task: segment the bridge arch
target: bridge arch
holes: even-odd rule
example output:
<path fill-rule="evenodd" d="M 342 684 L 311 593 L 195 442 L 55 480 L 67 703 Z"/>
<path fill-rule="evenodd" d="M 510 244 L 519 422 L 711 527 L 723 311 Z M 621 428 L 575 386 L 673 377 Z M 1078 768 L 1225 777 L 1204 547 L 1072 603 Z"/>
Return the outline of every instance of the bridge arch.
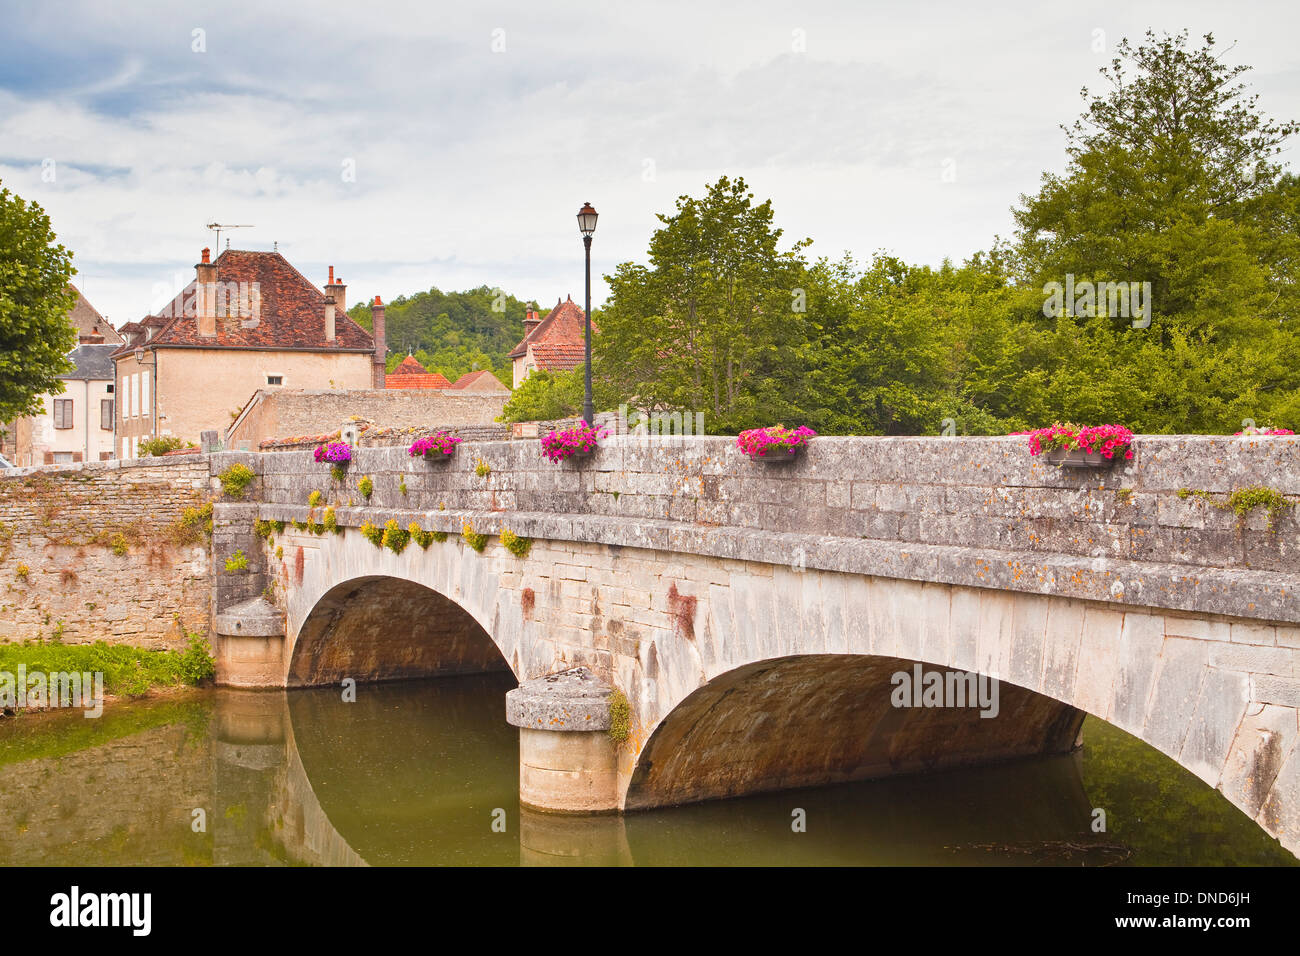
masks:
<path fill-rule="evenodd" d="M 476 553 L 465 559 L 466 546 L 456 538 L 433 543 L 426 552 L 413 543 L 400 554 L 376 548 L 356 532 L 309 541 L 290 541 L 290 546 L 302 549 L 302 560 L 285 560 L 282 572 L 286 595 L 286 645 L 283 663 L 286 686 L 311 686 L 351 677 L 359 681 L 510 670 L 518 677 L 544 649 L 538 648 L 516 592 L 502 587 L 503 566 Z"/>

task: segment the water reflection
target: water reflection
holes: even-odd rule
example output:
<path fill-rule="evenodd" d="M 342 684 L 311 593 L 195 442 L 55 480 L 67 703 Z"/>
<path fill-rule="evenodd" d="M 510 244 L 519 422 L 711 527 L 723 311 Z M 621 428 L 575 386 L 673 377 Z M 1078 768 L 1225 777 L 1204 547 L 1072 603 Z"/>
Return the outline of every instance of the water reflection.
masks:
<path fill-rule="evenodd" d="M 1297 861 L 1218 794 L 1162 755 L 1112 727 L 1088 720 L 1083 753 L 1001 766 L 777 793 L 620 816 L 577 817 L 533 812 L 518 807 L 516 731 L 504 722 L 503 696 L 513 683 L 508 673 L 359 687 L 356 703 L 345 703 L 337 689 L 284 692 L 211 691 L 185 700 L 120 705 L 96 722 L 73 715 L 0 721 L 0 864 L 390 865 L 395 864 L 555 865 L 790 864 L 1293 864 Z M 1092 832 L 1095 807 L 1107 810 L 1107 833 Z"/>

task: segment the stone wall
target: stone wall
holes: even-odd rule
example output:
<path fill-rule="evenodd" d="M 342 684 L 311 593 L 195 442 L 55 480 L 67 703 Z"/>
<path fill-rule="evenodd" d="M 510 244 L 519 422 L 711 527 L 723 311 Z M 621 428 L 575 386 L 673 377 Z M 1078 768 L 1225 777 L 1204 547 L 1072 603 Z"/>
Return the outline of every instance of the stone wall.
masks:
<path fill-rule="evenodd" d="M 157 648 L 184 646 L 185 631 L 207 632 L 212 589 L 207 534 L 192 540 L 178 539 L 174 526 L 185 508 L 199 506 L 213 497 L 208 458 L 199 454 L 161 458 L 46 467 L 0 476 L 0 642 L 60 636 L 67 642 L 103 640 Z"/>
<path fill-rule="evenodd" d="M 426 427 L 433 422 L 450 422 L 459 425 L 490 425 L 501 412 L 508 394 L 471 393 L 441 389 L 349 389 L 343 390 L 261 389 L 226 432 L 226 447 L 232 449 L 258 449 L 265 441 L 296 436 L 315 436 L 336 431 L 351 418 L 360 418 L 392 428 Z"/>
<path fill-rule="evenodd" d="M 465 519 L 491 534 L 504 524 L 527 536 L 645 548 L 933 582 L 1061 595 L 1108 602 L 1299 623 L 1300 553 L 1292 546 L 1298 529 L 1293 506 L 1281 510 L 1272 523 L 1263 507 L 1238 515 L 1230 505 L 1230 493 L 1259 485 L 1272 488 L 1293 504 L 1300 496 L 1300 438 L 1139 437 L 1134 459 L 1103 471 L 1059 469 L 1029 455 L 1022 438 L 817 438 L 793 464 L 750 462 L 729 438 L 644 439 L 629 436 L 608 439 L 587 462 L 550 463 L 534 441 L 464 443 L 450 462 L 411 460 L 402 448 L 360 448 L 343 487 L 331 489 L 330 473 L 305 451 L 260 457 L 265 503 L 300 507 L 302 517 L 310 490 L 330 491 L 340 524 L 424 519 L 432 527 L 457 533 Z M 375 491 L 367 503 L 356 489 L 361 476 L 371 477 Z"/>

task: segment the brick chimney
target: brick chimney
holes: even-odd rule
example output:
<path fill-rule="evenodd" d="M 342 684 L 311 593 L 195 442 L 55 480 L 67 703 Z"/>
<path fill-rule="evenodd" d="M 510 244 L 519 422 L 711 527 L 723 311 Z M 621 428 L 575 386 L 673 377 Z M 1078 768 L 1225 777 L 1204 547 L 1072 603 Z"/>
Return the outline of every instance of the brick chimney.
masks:
<path fill-rule="evenodd" d="M 379 295 L 376 295 L 371 305 L 372 319 L 372 331 L 374 342 L 372 387 L 379 389 L 385 388 L 386 363 L 385 308 Z"/>
<path fill-rule="evenodd" d="M 216 264 L 210 261 L 210 249 L 206 247 L 201 251 L 201 261 L 196 264 L 195 313 L 199 336 L 216 337 L 216 285 L 217 269 Z"/>
<path fill-rule="evenodd" d="M 529 308 L 526 314 L 523 325 L 524 329 L 524 338 L 527 339 L 540 322 L 535 303 L 529 306 Z"/>
<path fill-rule="evenodd" d="M 336 327 L 335 300 L 332 296 L 327 294 L 325 301 L 324 313 L 325 321 L 325 338 L 328 343 L 334 343 L 336 336 Z"/>
<path fill-rule="evenodd" d="M 346 286 L 342 282 L 341 278 L 335 280 L 334 270 L 334 266 L 329 266 L 329 279 L 325 287 L 325 293 L 327 297 L 333 297 L 336 307 L 339 312 L 346 312 Z"/>

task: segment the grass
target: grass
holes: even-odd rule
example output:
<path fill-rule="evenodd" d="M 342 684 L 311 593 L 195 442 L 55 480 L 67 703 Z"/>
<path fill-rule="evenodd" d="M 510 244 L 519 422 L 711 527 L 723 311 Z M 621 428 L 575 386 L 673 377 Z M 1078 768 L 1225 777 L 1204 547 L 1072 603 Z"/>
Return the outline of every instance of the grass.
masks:
<path fill-rule="evenodd" d="M 142 696 L 152 687 L 194 685 L 214 676 L 214 664 L 207 641 L 202 635 L 191 634 L 186 650 L 150 650 L 124 645 L 110 645 L 102 640 L 87 644 L 65 644 L 53 641 L 29 641 L 0 645 L 0 671 L 16 674 L 19 665 L 23 665 L 27 672 L 104 673 L 104 693 L 120 696 Z"/>

